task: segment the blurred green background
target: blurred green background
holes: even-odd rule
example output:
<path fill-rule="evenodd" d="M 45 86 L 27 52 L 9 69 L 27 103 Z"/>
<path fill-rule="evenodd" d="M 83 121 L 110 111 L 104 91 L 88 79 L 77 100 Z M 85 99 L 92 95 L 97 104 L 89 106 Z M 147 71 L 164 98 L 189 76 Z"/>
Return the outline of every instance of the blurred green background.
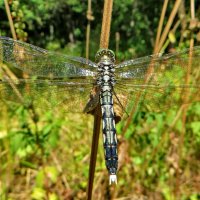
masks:
<path fill-rule="evenodd" d="M 0 120 L 0 200 L 29 200 L 86 199 L 86 195 L 93 124 L 93 116 L 85 115 L 65 113 L 53 113 L 49 111 L 41 111 L 37 113 L 31 113 L 21 105 L 11 105 L 0 102 L 1 109 Z M 117 126 L 119 149 L 120 168 L 118 174 L 118 185 L 109 187 L 107 172 L 105 168 L 102 138 L 100 137 L 96 168 L 93 199 L 120 199 L 181 200 L 200 200 L 200 104 L 197 103 L 189 106 L 185 114 L 178 108 L 158 113 L 148 112 L 144 109 L 139 110 L 134 116 L 125 134 L 120 134 L 127 120 L 122 120 Z M 86 17 L 88 2 L 83 0 L 59 0 L 55 1 L 33 0 L 10 0 L 9 4 L 14 25 L 18 39 L 52 51 L 58 51 L 66 54 L 85 57 L 86 51 L 86 29 L 88 21 Z M 158 26 L 164 1 L 148 0 L 114 0 L 110 40 L 110 48 L 117 53 L 117 62 L 146 55 L 153 53 Z M 188 48 L 192 37 L 195 45 L 199 45 L 200 25 L 200 2 L 195 0 L 195 27 L 191 27 L 191 1 L 183 1 L 173 22 L 170 30 L 163 46 L 163 51 L 168 52 L 177 49 Z M 92 4 L 92 15 L 89 59 L 93 60 L 96 52 L 99 48 L 103 8 L 103 1 L 94 0 Z M 0 36 L 12 37 L 4 2 L 3 0 L 0 3 Z M 169 1 L 164 21 L 165 26 L 174 7 L 174 1 Z M 184 116 L 186 117 L 186 122 L 182 121 Z"/>

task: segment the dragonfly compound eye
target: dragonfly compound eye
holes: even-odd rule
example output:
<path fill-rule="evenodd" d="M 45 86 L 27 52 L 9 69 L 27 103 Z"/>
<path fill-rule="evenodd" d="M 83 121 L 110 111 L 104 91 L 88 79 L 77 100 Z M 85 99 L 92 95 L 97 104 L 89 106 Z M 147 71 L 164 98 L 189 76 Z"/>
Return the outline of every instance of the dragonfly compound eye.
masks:
<path fill-rule="evenodd" d="M 113 51 L 108 49 L 101 49 L 96 53 L 95 60 L 97 62 L 99 62 L 104 55 L 108 56 L 114 64 L 115 60 L 115 55 Z"/>

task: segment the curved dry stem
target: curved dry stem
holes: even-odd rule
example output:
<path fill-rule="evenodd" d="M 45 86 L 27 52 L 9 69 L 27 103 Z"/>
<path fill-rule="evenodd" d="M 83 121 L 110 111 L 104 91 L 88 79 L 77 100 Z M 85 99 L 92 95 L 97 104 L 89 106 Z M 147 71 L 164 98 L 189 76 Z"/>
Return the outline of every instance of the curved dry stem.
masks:
<path fill-rule="evenodd" d="M 4 0 L 6 12 L 8 17 L 10 27 L 13 39 L 15 39 L 16 41 L 17 37 L 15 30 L 14 25 L 11 14 L 8 2 L 7 0 Z"/>
<path fill-rule="evenodd" d="M 105 48 L 107 49 L 109 45 L 110 30 L 111 22 L 112 12 L 113 0 L 105 0 L 104 5 L 103 17 L 101 33 L 100 44 L 100 48 Z"/>

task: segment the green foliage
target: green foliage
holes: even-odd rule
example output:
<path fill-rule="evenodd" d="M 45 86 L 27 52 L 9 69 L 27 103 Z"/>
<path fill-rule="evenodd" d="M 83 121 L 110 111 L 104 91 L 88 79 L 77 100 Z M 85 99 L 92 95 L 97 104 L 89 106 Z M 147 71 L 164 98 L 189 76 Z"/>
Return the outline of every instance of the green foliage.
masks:
<path fill-rule="evenodd" d="M 30 117 L 30 110 L 28 110 L 22 106 L 21 106 L 15 110 L 11 110 L 10 115 L 10 117 L 14 116 L 18 116 L 19 124 L 19 128 L 13 132 L 8 133 L 8 137 L 12 138 L 10 144 L 11 152 L 16 155 L 17 155 L 22 158 L 32 154 L 34 154 L 38 151 L 35 149 L 40 149 L 43 153 L 48 154 L 49 152 L 48 148 L 49 146 L 54 147 L 58 144 L 55 143 L 58 141 L 59 137 L 59 130 L 61 125 L 61 121 L 59 120 L 54 120 L 52 119 L 52 115 L 49 113 L 45 113 L 45 115 L 41 120 L 41 122 L 45 121 L 46 123 L 43 127 L 39 126 L 38 121 L 33 124 L 30 123 L 31 118 Z"/>
<path fill-rule="evenodd" d="M 12 4 L 11 9 L 15 24 L 19 38 L 26 39 L 28 34 L 28 40 L 38 46 L 44 47 L 53 42 L 57 38 L 59 38 L 60 47 L 62 47 L 69 42 L 81 42 L 79 55 L 85 55 L 85 43 L 86 27 L 87 19 L 86 21 L 87 2 L 77 0 L 63 1 L 65 0 L 53 1 L 35 0 L 27 1 L 25 0 L 21 1 L 15 0 Z M 155 34 L 159 18 L 157 13 L 161 8 L 163 2 L 157 2 L 157 7 L 147 1 L 139 2 L 141 1 L 127 0 L 122 3 L 120 1 L 116 1 L 113 9 L 113 21 L 111 29 L 111 37 L 110 48 L 115 50 L 115 33 L 120 32 L 120 51 L 118 57 L 121 60 L 137 54 L 137 56 L 150 53 L 153 45 L 152 41 L 149 39 Z M 94 56 L 99 47 L 99 40 L 101 24 L 101 19 L 103 2 L 99 1 L 95 1 L 92 5 L 93 7 L 95 20 L 92 21 L 91 40 L 91 57 L 94 58 Z M 7 19 L 5 14 L 4 5 L 0 3 L 0 9 L 4 14 L 4 22 L 0 22 L 6 24 Z M 146 2 L 149 6 L 144 6 Z M 126 14 L 126 21 L 124 17 Z M 125 40 L 127 42 L 121 42 Z"/>
<path fill-rule="evenodd" d="M 23 191 L 25 198 L 38 200 L 45 199 L 53 200 L 71 198 L 86 199 L 85 194 L 88 175 L 92 133 L 92 117 L 76 114 L 45 112 L 14 105 L 9 109 L 1 105 L 0 120 L 0 156 L 1 160 L 0 169 L 0 200 L 20 199 L 14 195 Z M 124 143 L 128 146 L 122 156 L 125 160 L 119 171 L 118 184 L 115 189 L 115 195 L 123 198 L 136 193 L 142 194 L 153 199 L 180 200 L 196 200 L 200 198 L 198 189 L 200 165 L 199 161 L 200 143 L 200 104 L 197 103 L 188 107 L 185 126 L 176 109 L 170 108 L 165 112 L 158 113 L 150 112 L 145 108 L 136 112 L 125 135 L 120 134 L 125 126 L 125 120 L 117 125 L 117 132 Z M 87 2 L 78 0 L 60 0 L 56 1 L 34 0 L 14 0 L 10 6 L 18 38 L 53 51 L 57 51 L 71 55 L 85 55 L 85 42 Z M 136 0 L 114 0 L 113 17 L 111 32 L 110 48 L 114 50 L 116 45 L 115 36 L 116 32 L 120 33 L 119 48 L 117 55 L 118 61 L 151 53 L 154 46 L 154 42 L 163 1 L 147 0 L 142 1 Z M 91 23 L 90 57 L 93 58 L 99 47 L 99 39 L 101 27 L 103 1 L 92 1 L 94 19 Z M 107 178 L 105 171 L 104 154 L 102 146 L 102 138 L 100 138 L 96 170 L 95 189 L 103 188 L 105 193 Z M 176 33 L 170 32 L 169 41 L 173 46 L 179 45 L 178 50 L 189 46 L 189 41 L 187 37 L 180 42 L 181 33 L 179 28 Z M 2 35 L 11 36 L 3 1 L 0 1 L 0 11 L 1 15 L 0 30 Z M 166 15 L 169 16 L 174 2 L 170 2 L 169 8 Z M 189 0 L 186 4 L 186 11 L 189 11 Z M 182 74 L 175 74 L 182 78 Z M 169 77 L 168 72 L 164 76 Z M 182 134 L 185 127 L 185 135 Z M 108 194 L 112 190 L 107 189 Z M 177 187 L 181 190 L 175 191 Z"/>

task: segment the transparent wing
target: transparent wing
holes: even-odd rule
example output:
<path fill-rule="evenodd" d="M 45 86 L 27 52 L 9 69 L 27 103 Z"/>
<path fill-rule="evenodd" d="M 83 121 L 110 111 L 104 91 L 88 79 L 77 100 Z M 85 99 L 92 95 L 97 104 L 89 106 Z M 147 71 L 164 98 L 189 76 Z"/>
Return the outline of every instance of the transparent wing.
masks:
<path fill-rule="evenodd" d="M 194 86 L 196 87 L 192 86 L 186 87 L 185 85 L 183 86 L 178 86 L 168 85 L 164 86 L 146 85 L 132 85 L 134 84 L 126 85 L 124 83 L 125 87 L 120 86 L 116 86 L 115 91 L 116 93 L 119 97 L 119 99 L 123 106 L 127 110 L 128 114 L 134 106 L 135 107 L 139 108 L 144 107 L 150 111 L 156 112 L 165 111 L 170 108 L 175 106 L 179 106 L 183 104 L 187 104 L 200 101 L 200 87 Z M 184 93 L 186 97 L 187 95 L 187 99 L 183 99 Z"/>
<path fill-rule="evenodd" d="M 81 57 L 77 57 L 69 56 L 48 51 L 24 42 L 17 41 L 10 38 L 4 37 L 0 37 L 0 61 L 5 62 L 25 72 L 30 75 L 34 75 L 40 77 L 49 77 L 60 78 L 64 77 L 68 78 L 73 77 L 82 77 L 94 76 L 96 73 L 96 64 L 89 60 L 85 59 Z"/>
<path fill-rule="evenodd" d="M 180 77 L 177 76 L 177 72 L 183 74 L 181 75 L 186 75 L 188 71 L 193 72 L 191 73 L 196 73 L 196 71 L 199 71 L 200 51 L 200 47 L 194 47 L 191 51 L 188 49 L 185 50 L 180 52 L 167 54 L 162 56 L 161 54 L 157 54 L 149 56 L 139 58 L 122 62 L 116 66 L 116 71 L 115 73 L 118 78 L 123 79 L 121 78 L 128 79 L 137 79 L 142 80 L 156 77 L 160 76 L 163 77 L 165 73 L 169 72 L 166 81 L 168 84 L 169 78 L 173 80 L 173 81 L 179 79 L 180 81 Z M 161 81 L 165 81 L 164 77 Z"/>
<path fill-rule="evenodd" d="M 116 93 L 119 94 L 126 100 L 125 103 L 128 108 L 139 105 L 148 107 L 149 110 L 156 111 L 161 111 L 176 105 L 179 106 L 185 103 L 190 103 L 200 101 L 200 47 L 195 47 L 192 51 L 186 50 L 185 51 L 173 54 L 168 54 L 164 56 L 155 55 L 141 58 L 124 62 L 116 66 L 116 74 L 117 80 L 116 89 Z M 184 99 L 182 98 L 187 97 Z"/>
<path fill-rule="evenodd" d="M 44 112 L 47 109 L 60 109 L 60 111 L 69 112 L 83 112 L 84 109 L 89 99 L 92 88 L 93 87 L 91 82 L 87 80 L 87 82 L 84 78 L 80 84 L 80 81 L 73 80 L 73 82 L 68 81 L 52 80 L 53 81 L 47 80 L 38 80 L 24 79 L 16 80 L 6 79 L 0 82 L 0 99 L 7 103 L 14 102 L 22 104 L 28 107 L 33 106 L 36 108 L 41 108 Z"/>

